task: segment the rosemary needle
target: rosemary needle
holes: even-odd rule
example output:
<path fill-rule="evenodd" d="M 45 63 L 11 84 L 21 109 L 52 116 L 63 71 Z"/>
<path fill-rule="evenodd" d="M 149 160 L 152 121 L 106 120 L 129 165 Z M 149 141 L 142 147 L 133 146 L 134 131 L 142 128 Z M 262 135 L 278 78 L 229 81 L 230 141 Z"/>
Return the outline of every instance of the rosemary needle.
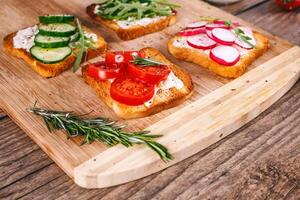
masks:
<path fill-rule="evenodd" d="M 167 162 L 172 159 L 172 155 L 171 155 L 166 147 L 161 144 L 154 141 L 155 138 L 161 137 L 161 135 L 151 135 L 149 131 L 127 132 L 123 130 L 124 126 L 118 125 L 115 121 L 111 121 L 107 119 L 101 117 L 89 119 L 84 119 L 77 115 L 73 114 L 73 112 L 56 111 L 52 110 L 47 110 L 40 108 L 36 107 L 36 102 L 33 107 L 27 109 L 27 111 L 35 114 L 42 117 L 50 133 L 56 130 L 64 130 L 67 134 L 68 138 L 80 136 L 84 137 L 82 144 L 89 143 L 96 141 L 102 142 L 109 146 L 113 146 L 118 144 L 122 144 L 126 147 L 130 147 L 136 144 L 145 144 L 159 155 L 161 159 L 165 162 Z"/>

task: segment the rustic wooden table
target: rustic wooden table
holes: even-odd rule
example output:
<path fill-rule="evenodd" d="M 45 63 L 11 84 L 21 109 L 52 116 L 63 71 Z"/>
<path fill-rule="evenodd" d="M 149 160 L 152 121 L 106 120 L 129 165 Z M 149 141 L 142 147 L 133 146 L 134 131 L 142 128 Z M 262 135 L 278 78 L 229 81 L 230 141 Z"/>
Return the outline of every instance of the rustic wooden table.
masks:
<path fill-rule="evenodd" d="M 300 80 L 290 91 L 269 109 L 257 118 L 245 126 L 216 144 L 201 152 L 163 171 L 140 180 L 112 188 L 89 190 L 78 187 L 73 182 L 14 122 L 0 110 L 0 199 L 54 199 L 58 198 L 65 199 L 151 199 L 257 199 L 300 199 Z M 275 5 L 273 0 L 245 0 L 236 4 L 221 8 L 257 25 L 274 34 L 300 45 L 300 14 L 299 10 L 292 12 L 283 12 Z"/>

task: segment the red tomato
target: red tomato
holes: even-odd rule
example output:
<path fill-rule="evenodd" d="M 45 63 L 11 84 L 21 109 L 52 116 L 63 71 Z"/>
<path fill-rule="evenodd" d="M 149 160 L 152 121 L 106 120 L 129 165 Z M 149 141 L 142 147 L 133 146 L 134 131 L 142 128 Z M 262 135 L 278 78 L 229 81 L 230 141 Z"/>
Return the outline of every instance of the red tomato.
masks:
<path fill-rule="evenodd" d="M 279 6 L 280 7 L 285 9 L 286 10 L 292 10 L 297 8 L 300 7 L 300 0 L 276 0 L 276 1 Z"/>
<path fill-rule="evenodd" d="M 133 56 L 134 55 L 141 57 L 145 56 L 140 52 L 138 51 L 116 51 L 114 52 L 108 52 L 106 53 L 105 62 L 110 65 L 113 64 L 120 63 L 125 62 L 123 63 L 128 63 L 132 60 L 134 59 Z"/>
<path fill-rule="evenodd" d="M 96 62 L 98 63 L 89 64 L 88 67 L 87 71 L 88 75 L 96 79 L 101 81 L 105 80 L 119 77 L 122 71 L 122 65 L 119 65 L 115 64 L 111 66 L 107 66 L 105 62 Z"/>
<path fill-rule="evenodd" d="M 123 76 L 116 79 L 114 81 L 111 86 L 110 90 L 110 94 L 113 99 L 121 103 L 128 105 L 135 106 L 140 105 L 148 101 L 153 97 L 154 93 L 154 88 L 155 86 L 151 84 L 148 84 L 139 80 L 133 79 L 132 78 Z"/>
<path fill-rule="evenodd" d="M 165 80 L 166 80 L 171 71 L 170 70 L 166 65 L 154 66 L 140 66 L 133 64 L 129 64 L 127 69 L 129 73 L 129 75 L 133 77 L 151 84 L 158 84 L 160 81 Z"/>

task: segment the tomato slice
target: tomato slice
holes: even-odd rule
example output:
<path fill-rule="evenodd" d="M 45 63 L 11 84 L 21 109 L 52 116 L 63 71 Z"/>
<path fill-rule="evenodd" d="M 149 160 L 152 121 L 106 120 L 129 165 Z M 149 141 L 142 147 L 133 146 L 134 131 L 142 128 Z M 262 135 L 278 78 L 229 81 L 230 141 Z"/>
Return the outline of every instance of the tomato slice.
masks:
<path fill-rule="evenodd" d="M 148 101 L 154 96 L 155 86 L 151 84 L 148 84 L 142 81 L 128 77 L 123 76 L 114 80 L 114 81 L 111 86 L 110 90 L 110 94 L 113 99 L 119 102 L 127 105 L 134 106 L 140 105 Z"/>
<path fill-rule="evenodd" d="M 109 79 L 111 79 L 116 78 L 120 76 L 122 72 L 122 65 L 120 64 L 116 64 L 109 66 L 108 67 L 104 61 L 103 62 L 99 62 L 91 64 L 88 65 L 88 67 L 87 71 L 88 75 L 98 80 L 103 81 Z"/>
<path fill-rule="evenodd" d="M 106 55 L 105 60 L 108 65 L 111 65 L 121 63 L 128 63 L 132 60 L 134 59 L 133 56 L 133 55 L 141 57 L 145 57 L 144 56 L 141 52 L 137 51 L 115 51 L 113 52 L 107 52 Z"/>
<path fill-rule="evenodd" d="M 166 80 L 171 71 L 170 70 L 167 65 L 149 66 L 139 66 L 132 63 L 130 64 L 129 64 L 127 69 L 129 73 L 129 75 L 135 78 L 143 81 L 147 83 L 154 84 L 158 84 L 160 81 L 165 80 Z"/>

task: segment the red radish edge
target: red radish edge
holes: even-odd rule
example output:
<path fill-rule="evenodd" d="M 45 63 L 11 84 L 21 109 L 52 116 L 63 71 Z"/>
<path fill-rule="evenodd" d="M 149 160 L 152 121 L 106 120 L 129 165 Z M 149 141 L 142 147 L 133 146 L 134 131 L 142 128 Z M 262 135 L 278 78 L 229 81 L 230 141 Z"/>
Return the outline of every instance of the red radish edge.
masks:
<path fill-rule="evenodd" d="M 187 25 L 188 30 L 189 29 L 200 28 L 205 26 L 208 22 L 204 21 L 199 21 L 197 22 L 193 22 Z"/>
<path fill-rule="evenodd" d="M 214 28 L 219 28 L 230 29 L 230 26 L 228 26 L 224 24 L 220 24 L 212 23 L 214 24 L 209 24 L 205 25 L 206 29 L 211 30 L 216 29 Z"/>
<path fill-rule="evenodd" d="M 206 32 L 205 28 L 195 28 L 193 29 L 186 29 L 179 32 L 180 35 L 183 36 L 190 36 L 197 35 L 202 33 L 206 33 Z"/>
<path fill-rule="evenodd" d="M 212 34 L 210 30 L 206 30 L 206 33 L 209 38 L 213 40 L 214 40 L 212 36 Z"/>
<path fill-rule="evenodd" d="M 205 34 L 201 34 L 203 35 L 192 36 L 194 37 L 189 37 L 187 40 L 187 44 L 192 47 L 198 49 L 200 49 L 205 50 L 210 49 L 216 46 L 217 43 L 211 39 Z"/>
<path fill-rule="evenodd" d="M 236 38 L 235 34 L 230 31 L 226 29 L 220 28 L 216 28 L 211 31 L 212 35 L 212 39 L 221 44 L 226 45 L 230 45 L 234 44 L 235 40 L 236 42 Z"/>
<path fill-rule="evenodd" d="M 218 46 L 214 48 L 211 50 L 209 55 L 211 59 L 220 64 L 224 66 L 232 66 L 239 62 L 240 58 L 240 54 L 238 50 L 233 47 L 229 46 L 225 46 L 221 45 L 223 46 Z M 232 56 L 233 57 L 232 61 L 226 61 L 226 58 L 230 57 L 228 56 Z"/>

